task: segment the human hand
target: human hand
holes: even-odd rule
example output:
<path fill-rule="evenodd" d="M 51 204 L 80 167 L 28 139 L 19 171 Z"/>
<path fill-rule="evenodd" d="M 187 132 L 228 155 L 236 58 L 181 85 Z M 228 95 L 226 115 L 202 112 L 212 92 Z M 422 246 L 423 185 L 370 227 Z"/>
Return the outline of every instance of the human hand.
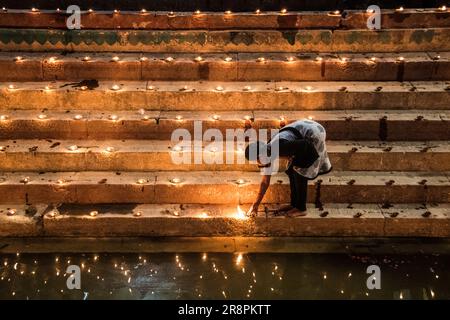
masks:
<path fill-rule="evenodd" d="M 249 209 L 246 214 L 246 216 L 251 217 L 255 217 L 257 216 L 259 204 L 255 203 L 249 208 Z"/>

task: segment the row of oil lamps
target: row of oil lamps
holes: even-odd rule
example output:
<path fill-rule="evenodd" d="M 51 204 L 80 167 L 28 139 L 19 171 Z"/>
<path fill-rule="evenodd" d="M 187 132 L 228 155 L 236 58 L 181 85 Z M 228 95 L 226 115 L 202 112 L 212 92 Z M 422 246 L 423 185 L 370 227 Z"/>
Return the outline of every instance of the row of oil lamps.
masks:
<path fill-rule="evenodd" d="M 300 89 L 301 92 L 305 92 L 309 93 L 315 91 L 314 87 L 308 85 Z M 290 90 L 289 87 L 281 86 L 277 86 L 273 89 L 277 92 L 284 92 Z M 118 91 L 122 89 L 122 85 L 115 84 L 110 87 L 110 90 L 114 91 Z M 186 85 L 185 85 L 178 90 L 184 92 L 189 91 L 195 91 L 195 89 L 191 89 Z M 7 87 L 8 90 L 13 91 L 18 89 L 19 87 L 13 84 L 9 84 Z M 226 91 L 223 86 L 219 85 L 214 88 L 215 91 L 220 92 Z M 47 85 L 44 87 L 44 91 L 50 91 L 56 89 L 51 85 Z M 246 92 L 252 91 L 252 86 L 245 85 L 242 90 Z M 156 91 L 157 87 L 150 85 L 145 88 L 149 91 Z M 82 91 L 85 91 L 89 88 L 86 86 L 81 86 L 79 89 Z M 38 116 L 41 120 L 46 118 L 46 114 L 42 114 Z M 82 115 L 77 115 L 73 118 L 77 120 L 82 119 Z M 142 120 L 149 120 L 151 117 L 144 115 Z M 447 86 L 443 89 L 446 91 L 450 91 L 450 86 Z M 338 91 L 346 91 L 346 87 L 341 87 Z M 383 87 L 376 87 L 375 91 L 379 92 Z M 7 120 L 4 118 L 0 118 L 0 120 Z M 116 119 L 110 119 L 113 120 L 118 120 Z"/>
<path fill-rule="evenodd" d="M 50 211 L 45 215 L 52 218 L 56 217 L 60 213 L 55 209 Z M 11 217 L 16 215 L 17 213 L 17 209 L 11 208 L 6 211 L 7 216 Z M 93 217 L 97 217 L 99 213 L 98 211 L 94 210 L 93 210 L 89 212 L 89 216 Z M 137 217 L 141 217 L 144 213 L 141 211 L 133 211 L 133 216 Z M 206 212 L 204 212 L 200 214 L 200 218 L 208 218 L 211 216 Z M 180 216 L 180 211 L 178 210 L 172 210 L 171 213 L 175 216 Z M 239 212 L 238 218 L 243 219 L 241 218 L 245 218 L 242 215 L 246 213 Z"/>
<path fill-rule="evenodd" d="M 242 118 L 244 122 L 246 128 L 250 128 L 252 126 L 251 122 L 253 121 L 251 115 L 247 115 Z M 283 127 L 287 124 L 287 120 L 284 115 L 280 115 L 278 119 L 274 120 L 278 122 L 279 127 Z M 118 115 L 114 114 L 108 115 L 108 120 L 114 122 L 118 121 L 120 119 Z M 150 115 L 145 115 L 145 110 L 142 109 L 138 112 L 143 115 L 142 118 L 143 121 L 147 121 L 151 119 Z M 37 116 L 37 120 L 47 120 L 49 115 L 42 113 Z M 0 115 L 0 122 L 2 122 L 10 120 L 10 116 L 2 114 L 4 115 Z M 220 121 L 221 116 L 217 114 L 210 115 L 211 120 L 216 121 Z M 73 120 L 81 120 L 84 118 L 82 114 L 77 114 L 73 116 Z M 184 121 L 184 117 L 181 115 L 176 115 L 175 118 L 178 122 Z M 109 147 L 104 150 L 109 153 L 116 151 L 116 149 L 112 147 Z M 176 145 L 173 149 L 174 152 L 181 152 L 182 148 Z M 70 146 L 68 149 L 71 151 L 79 150 L 77 146 Z M 4 146 L 0 146 L 0 152 L 4 152 L 7 148 Z M 315 118 L 311 115 L 304 118 L 307 119 L 312 120 Z M 237 152 L 241 152 L 243 150 L 237 150 Z"/>
<path fill-rule="evenodd" d="M 171 178 L 167 181 L 174 185 L 178 185 L 184 182 L 184 180 L 180 178 L 177 177 Z M 243 185 L 249 182 L 244 179 L 239 178 L 239 179 L 234 180 L 233 183 L 237 185 Z M 136 184 L 143 185 L 149 183 L 149 179 L 141 178 L 136 180 Z M 20 181 L 20 183 L 24 184 L 28 184 L 33 180 L 29 177 L 23 177 Z M 59 179 L 55 181 L 55 184 L 60 185 L 64 185 L 68 183 L 68 181 L 63 179 Z"/>
<path fill-rule="evenodd" d="M 306 92 L 308 93 L 316 91 L 314 87 L 309 85 L 300 89 L 301 92 Z M 273 91 L 280 92 L 284 92 L 290 90 L 289 87 L 283 86 L 276 86 Z M 185 85 L 178 89 L 182 92 L 195 91 L 195 89 Z M 122 85 L 117 84 L 113 84 L 110 88 L 111 91 L 118 91 L 122 89 Z M 7 87 L 8 90 L 13 91 L 19 89 L 18 85 L 13 84 L 9 84 Z M 220 92 L 224 92 L 226 87 L 219 85 L 214 88 L 215 91 Z M 51 91 L 55 89 L 52 85 L 47 85 L 44 87 L 44 91 Z M 152 85 L 148 85 L 146 89 L 149 91 L 156 91 L 158 88 Z M 246 92 L 252 91 L 252 86 L 247 85 L 241 89 Z M 82 86 L 79 88 L 82 92 L 88 90 L 88 86 Z M 447 86 L 443 89 L 446 91 L 450 90 L 450 86 Z M 341 87 L 338 91 L 345 91 L 346 87 Z M 151 119 L 147 116 L 143 116 L 143 120 L 147 120 Z M 42 114 L 39 119 L 44 119 L 47 117 Z M 380 91 L 381 87 L 377 87 L 376 91 Z M 80 117 L 80 118 L 75 120 L 80 120 L 82 116 L 77 115 L 76 117 Z M 1 121 L 6 119 L 0 119 Z M 118 120 L 116 119 L 110 119 L 113 120 Z"/>
<path fill-rule="evenodd" d="M 237 209 L 236 218 L 241 219 L 246 219 L 245 213 L 238 204 Z M 180 178 L 175 177 L 168 180 L 171 184 L 176 185 L 180 184 L 184 181 Z M 16 215 L 18 211 L 14 208 L 10 208 L 6 210 L 6 215 L 10 217 Z M 52 218 L 56 217 L 59 213 L 57 209 L 52 209 L 45 215 Z M 249 181 L 242 179 L 238 179 L 232 182 L 238 186 L 242 186 L 248 183 Z M 142 185 L 146 184 L 150 181 L 147 179 L 138 179 L 135 184 Z M 89 212 L 89 216 L 93 217 L 97 217 L 99 213 L 96 209 Z M 137 217 L 141 217 L 143 214 L 143 212 L 139 210 L 137 211 L 133 211 L 133 216 Z M 208 212 L 204 212 L 199 215 L 200 218 L 209 218 L 210 216 Z M 172 210 L 171 213 L 175 216 L 180 216 L 180 210 Z M 66 180 L 60 179 L 55 182 L 59 185 L 66 184 Z M 21 182 L 27 181 L 27 184 L 30 180 L 29 176 L 21 180 Z"/>
<path fill-rule="evenodd" d="M 118 149 L 114 147 L 110 146 L 103 148 L 104 152 L 108 153 L 112 153 L 118 151 Z M 69 151 L 73 151 L 74 152 L 79 150 L 79 146 L 77 145 L 71 145 L 67 147 L 68 152 Z M 172 148 L 172 152 L 178 152 L 178 153 L 186 151 L 180 146 L 175 146 Z M 210 154 L 211 153 L 215 153 L 219 151 L 219 149 L 215 147 L 213 147 L 209 149 Z M 0 152 L 4 152 L 7 150 L 7 146 L 0 146 Z M 238 148 L 234 151 L 237 153 L 241 153 L 244 151 L 240 148 Z M 285 121 L 284 117 L 280 117 L 280 121 Z M 27 180 L 23 182 L 27 183 L 29 181 Z"/>
<path fill-rule="evenodd" d="M 114 147 L 108 146 L 103 149 L 104 152 L 108 153 L 112 153 L 118 151 L 118 149 Z M 69 151 L 77 151 L 79 150 L 79 146 L 77 145 L 71 145 L 67 147 L 68 152 Z M 185 151 L 182 147 L 178 146 L 176 146 L 172 148 L 172 152 L 181 152 Z M 211 148 L 210 148 L 209 152 L 214 153 L 218 152 L 218 148 L 213 147 Z M 5 152 L 7 149 L 8 148 L 4 146 L 0 146 L 0 152 Z M 240 153 L 242 153 L 242 149 L 238 148 L 235 152 Z"/>
<path fill-rule="evenodd" d="M 339 10 L 335 10 L 328 13 L 328 15 L 335 16 L 341 16 L 342 12 Z M 447 12 L 447 6 L 443 5 L 439 7 L 438 6 L 437 11 L 443 12 Z M 38 8 L 32 7 L 29 12 L 36 13 L 41 12 Z M 394 10 L 397 12 L 403 12 L 405 9 L 402 5 Z M 285 8 L 283 8 L 278 12 L 283 15 L 288 13 L 288 10 Z M 142 14 L 146 14 L 149 12 L 144 8 L 139 11 L 132 11 L 135 12 L 139 12 Z M 260 9 L 256 9 L 254 12 L 254 14 L 258 15 L 263 13 Z M 199 10 L 193 11 L 194 15 L 199 15 L 204 14 Z M 174 11 L 170 11 L 166 14 L 171 17 L 176 15 Z M 232 10 L 227 10 L 223 12 L 227 15 L 233 14 Z M 114 9 L 112 13 L 116 14 L 120 14 L 120 10 Z M 90 13 L 95 13 L 94 9 L 89 9 L 85 12 Z M 55 11 L 59 13 L 63 11 L 58 7 Z M 7 12 L 8 10 L 5 6 L 2 9 L 3 12 Z M 374 11 L 370 9 L 365 11 L 372 14 Z M 207 12 L 210 14 L 212 12 Z"/>
<path fill-rule="evenodd" d="M 114 91 L 118 91 L 122 89 L 122 86 L 117 84 L 113 84 L 110 88 L 110 90 Z M 18 85 L 13 84 L 9 84 L 7 87 L 8 90 L 13 91 L 19 89 Z M 289 90 L 289 88 L 284 86 L 277 86 L 274 90 L 279 92 L 281 91 L 285 91 Z M 304 86 L 303 91 L 307 92 L 311 92 L 314 88 L 311 86 Z M 46 85 L 44 88 L 45 91 L 50 91 L 54 89 L 56 89 L 51 85 Z M 219 85 L 214 88 L 215 91 L 225 91 L 224 87 Z M 154 91 L 158 89 L 154 86 L 152 85 L 148 85 L 150 86 L 147 86 L 147 90 L 152 91 Z M 190 91 L 189 87 L 186 85 L 178 89 L 181 91 Z M 242 90 L 245 91 L 251 91 L 252 87 L 247 85 L 245 86 L 244 86 Z M 79 89 L 83 91 L 87 90 L 89 88 L 86 86 L 81 86 Z M 148 117 L 147 119 L 144 120 L 148 120 Z"/>
<path fill-rule="evenodd" d="M 108 120 L 113 121 L 117 121 L 121 118 L 116 114 L 112 114 L 108 116 Z M 37 116 L 38 121 L 39 120 L 46 120 L 49 118 L 47 114 L 43 113 L 42 113 Z M 242 120 L 247 124 L 250 124 L 252 120 L 252 117 L 248 115 L 245 115 Z M 0 121 L 7 121 L 11 118 L 7 115 L 2 114 L 1 116 L 0 114 Z M 80 120 L 84 119 L 83 115 L 81 114 L 77 114 L 73 116 L 74 121 L 75 120 Z M 217 114 L 213 114 L 210 118 L 216 121 L 220 120 L 221 116 Z M 176 115 L 175 118 L 178 121 L 183 121 L 184 119 L 185 118 L 181 115 Z M 284 123 L 286 122 L 286 118 L 284 116 L 280 116 L 278 120 Z M 142 121 L 143 120 L 149 120 L 152 118 L 151 117 L 147 115 L 143 115 Z M 310 120 L 313 120 L 313 116 L 306 117 Z M 144 110 L 138 113 L 142 114 L 146 111 Z M 2 150 L 0 149 L 0 151 L 4 151 Z"/>
<path fill-rule="evenodd" d="M 112 121 L 117 121 L 120 119 L 118 115 L 114 114 L 108 115 L 108 119 Z M 48 115 L 44 113 L 42 113 L 37 116 L 37 119 L 41 120 L 45 120 L 48 119 Z M 0 115 L 0 121 L 6 121 L 11 119 L 8 115 Z M 82 114 L 77 114 L 73 116 L 74 121 L 75 120 L 81 120 L 84 118 Z M 216 114 L 214 114 L 210 116 L 212 120 L 220 120 L 220 115 Z M 175 118 L 176 120 L 180 121 L 184 120 L 183 116 L 181 115 L 176 115 Z M 247 115 L 248 116 L 244 116 L 243 121 L 251 121 L 251 116 Z M 151 118 L 150 117 L 146 115 L 141 119 L 144 120 L 148 120 Z M 284 116 L 280 116 L 280 120 L 285 120 Z M 313 118 L 312 116 L 308 116 L 308 117 L 311 121 Z M 141 111 L 140 114 L 142 113 Z"/>
<path fill-rule="evenodd" d="M 286 57 L 286 62 L 292 62 L 296 61 L 295 55 Z M 46 61 L 49 63 L 57 63 L 58 61 L 57 57 L 51 57 Z M 15 62 L 23 62 L 25 59 L 21 56 L 17 56 L 13 58 Z M 201 56 L 197 56 L 192 60 L 198 62 L 203 62 L 206 60 Z M 254 60 L 261 63 L 268 61 L 268 59 L 264 57 L 259 57 Z M 347 57 L 340 57 L 338 60 L 343 63 L 352 61 Z M 171 62 L 175 61 L 175 57 L 169 56 L 163 59 L 163 60 L 167 62 Z M 120 56 L 114 56 L 109 60 L 112 62 L 120 62 Z M 93 59 L 89 56 L 84 56 L 81 60 L 85 62 L 89 62 Z M 374 56 L 366 59 L 371 62 L 376 62 L 380 59 Z M 222 59 L 226 62 L 231 62 L 234 58 L 227 56 Z M 405 58 L 402 56 L 396 57 L 396 61 L 400 62 L 404 62 Z M 323 57 L 318 56 L 314 59 L 318 62 L 322 62 L 324 60 Z M 432 57 L 433 60 L 438 60 L 441 58 L 439 54 Z M 146 57 L 140 57 L 139 60 L 142 61 L 146 61 L 149 59 Z"/>

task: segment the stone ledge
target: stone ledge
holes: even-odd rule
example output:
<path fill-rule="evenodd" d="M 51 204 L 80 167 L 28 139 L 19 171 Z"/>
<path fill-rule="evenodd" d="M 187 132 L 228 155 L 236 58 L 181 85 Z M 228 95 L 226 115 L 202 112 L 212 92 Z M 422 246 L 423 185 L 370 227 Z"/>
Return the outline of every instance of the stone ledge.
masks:
<path fill-rule="evenodd" d="M 252 203 L 258 191 L 261 175 L 257 172 L 218 171 L 164 172 L 108 172 L 55 172 L 37 173 L 31 172 L 1 173 L 0 192 L 4 195 L 0 202 L 7 203 L 69 203 L 88 204 L 117 203 L 192 204 L 207 204 Z M 436 173 L 410 172 L 335 171 L 308 184 L 308 202 L 325 203 L 450 203 L 450 181 L 447 172 Z M 266 203 L 281 203 L 289 201 L 289 192 L 288 177 L 281 173 L 272 177 L 271 185 L 265 198 Z M 177 182 L 171 181 L 178 178 Z"/>
<path fill-rule="evenodd" d="M 325 53 L 321 54 L 303 53 L 272 53 L 204 54 L 200 55 L 181 53 L 168 54 L 116 53 L 73 53 L 64 55 L 47 53 L 1 52 L 0 57 L 0 66 L 4 71 L 0 76 L 0 81 L 51 81 L 56 80 L 77 81 L 89 79 L 106 80 L 197 81 L 199 80 L 218 81 L 406 81 L 445 80 L 450 79 L 450 52 L 389 53 L 341 54 Z M 119 57 L 119 62 L 111 61 L 113 57 Z M 174 59 L 171 63 L 166 61 L 169 56 Z M 397 60 L 401 55 L 405 59 L 402 61 Z M 258 62 L 259 58 L 264 58 L 265 62 Z M 15 60 L 20 56 L 21 61 Z M 202 60 L 198 61 L 199 56 Z"/>
<path fill-rule="evenodd" d="M 83 29 L 129 29 L 162 30 L 207 29 L 211 30 L 234 29 L 313 29 L 321 28 L 338 29 L 363 29 L 367 27 L 368 14 L 363 10 L 345 10 L 346 17 L 330 15 L 329 11 L 315 12 L 306 11 L 281 13 L 271 11 L 258 14 L 251 12 L 244 12 L 228 14 L 221 12 L 202 12 L 198 14 L 190 12 L 177 12 L 171 16 L 164 12 L 132 12 L 126 11 L 119 14 L 112 14 L 112 12 L 96 12 L 90 13 L 84 10 L 81 17 Z M 407 9 L 403 12 L 399 13 L 392 9 L 382 10 L 381 29 L 396 28 L 416 28 L 439 27 L 449 27 L 449 12 L 443 12 L 438 9 Z M 41 28 L 66 29 L 66 17 L 60 13 L 52 11 L 42 11 L 38 14 L 33 14 L 28 10 L 9 10 L 0 14 L 0 27 L 15 28 Z"/>
<path fill-rule="evenodd" d="M 204 130 L 211 128 L 218 129 L 225 135 L 227 129 L 234 129 L 250 127 L 257 129 L 265 129 L 280 128 L 282 116 L 286 124 L 296 120 L 308 117 L 319 122 L 327 129 L 327 140 L 385 140 L 389 141 L 440 140 L 450 140 L 450 111 L 438 110 L 393 110 L 305 111 L 290 111 L 286 110 L 274 111 L 184 111 L 155 111 L 141 110 L 144 114 L 133 111 L 70 110 L 64 111 L 45 111 L 45 119 L 38 119 L 40 110 L 5 110 L 0 113 L 8 118 L 0 121 L 0 139 L 80 139 L 84 140 L 127 139 L 157 139 L 170 140 L 172 132 L 181 126 L 193 133 L 194 121 L 202 121 L 202 126 Z M 109 118 L 113 115 L 118 116 L 115 122 Z M 79 115 L 83 118 L 79 121 L 73 117 Z M 214 114 L 218 120 L 213 119 Z M 415 130 L 409 130 L 413 126 Z"/>
<path fill-rule="evenodd" d="M 243 153 L 234 146 L 234 152 L 227 153 L 225 144 L 216 145 L 217 151 L 213 153 L 205 150 L 209 143 L 204 141 L 203 147 L 196 146 L 192 143 L 180 151 L 174 151 L 175 142 L 158 140 L 28 140 L 19 140 L 0 140 L 0 145 L 3 149 L 0 153 L 0 171 L 159 171 L 258 171 L 257 165 L 245 161 Z M 430 171 L 435 172 L 450 171 L 450 143 L 446 141 L 424 142 L 396 142 L 328 141 L 326 147 L 335 171 L 375 171 L 381 168 L 385 171 Z M 191 164 L 175 164 L 171 157 L 176 155 L 182 157 L 183 153 L 190 160 Z M 195 157 L 202 157 L 209 163 L 194 164 Z M 233 163 L 226 164 L 231 154 L 234 158 Z M 68 149 L 74 145 L 78 150 L 72 151 Z M 108 148 L 112 148 L 113 152 L 107 152 Z M 242 162 L 238 162 L 239 157 Z"/>
<path fill-rule="evenodd" d="M 50 110 L 125 110 L 138 110 L 144 108 L 150 110 L 204 111 L 209 110 L 221 111 L 240 110 L 289 110 L 296 111 L 303 110 L 406 109 L 435 109 L 449 110 L 448 102 L 450 95 L 449 85 L 445 82 L 292 82 L 187 82 L 105 81 L 99 83 L 99 87 L 92 90 L 80 87 L 78 83 L 57 82 L 50 84 L 46 82 L 26 82 L 18 84 L 11 89 L 9 83 L 0 83 L 0 109 L 33 109 L 42 110 L 43 105 Z"/>
<path fill-rule="evenodd" d="M 29 206 L 25 205 L 0 205 L 0 237 L 18 237 L 37 236 L 42 234 L 42 221 L 44 210 L 48 207 L 45 205 Z"/>
<path fill-rule="evenodd" d="M 141 253 L 167 252 L 171 253 L 214 252 L 243 253 L 260 252 L 283 253 L 334 253 L 357 254 L 415 254 L 419 252 L 426 254 L 448 253 L 450 246 L 449 238 L 429 238 L 417 237 L 413 238 L 403 237 L 250 237 L 94 237 L 40 237 L 0 238 L 0 252 L 5 254 L 28 253 L 56 253 L 60 252 L 75 253 L 99 253 L 103 252 L 118 253 L 130 252 Z"/>
<path fill-rule="evenodd" d="M 60 205 L 53 209 L 39 206 L 39 218 L 44 214 L 42 227 L 38 229 L 36 219 L 34 221 L 33 232 L 29 232 L 32 222 L 23 220 L 10 223 L 19 216 L 7 216 L 1 211 L 0 216 L 7 229 L 2 230 L 1 237 L 28 236 L 61 237 L 142 237 L 234 237 L 238 236 L 251 237 L 260 237 L 260 242 L 268 241 L 267 237 L 438 237 L 450 238 L 450 204 L 395 204 L 388 208 L 384 205 L 370 204 L 328 204 L 319 209 L 309 207 L 307 217 L 293 217 L 277 216 L 273 211 L 276 205 L 269 205 L 261 210 L 257 218 L 246 218 L 238 214 L 237 208 L 227 205 L 118 205 Z M 253 244 L 244 241 L 235 244 L 241 247 L 246 246 L 251 252 Z M 97 216 L 90 216 L 93 211 L 97 212 Z M 234 246 L 228 245 L 228 251 Z M 242 206 L 243 211 L 249 206 Z"/>

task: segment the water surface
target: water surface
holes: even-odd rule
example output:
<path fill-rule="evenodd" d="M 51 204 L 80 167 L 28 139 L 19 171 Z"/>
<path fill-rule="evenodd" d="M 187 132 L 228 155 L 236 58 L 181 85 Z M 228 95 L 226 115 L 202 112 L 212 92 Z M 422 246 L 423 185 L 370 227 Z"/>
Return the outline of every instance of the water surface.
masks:
<path fill-rule="evenodd" d="M 172 254 L 151 253 L 145 254 L 33 254 L 0 255 L 0 299 L 446 299 L 450 298 L 449 279 L 450 255 L 360 255 L 338 254 L 264 254 L 192 253 Z M 66 268 L 70 265 L 79 265 L 81 270 L 81 289 L 68 290 L 66 283 L 67 279 Z M 365 282 L 369 276 L 366 272 L 368 265 L 379 265 L 381 272 L 381 290 L 369 290 Z"/>

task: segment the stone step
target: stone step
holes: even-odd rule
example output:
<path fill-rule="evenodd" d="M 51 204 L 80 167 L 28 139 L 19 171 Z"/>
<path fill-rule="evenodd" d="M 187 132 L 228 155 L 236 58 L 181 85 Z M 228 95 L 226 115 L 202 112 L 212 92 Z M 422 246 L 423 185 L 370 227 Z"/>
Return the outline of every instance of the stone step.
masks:
<path fill-rule="evenodd" d="M 261 175 L 257 172 L 218 171 L 214 172 L 201 171 L 181 172 L 85 172 L 6 172 L 0 173 L 0 191 L 2 195 L 0 202 L 4 204 L 47 203 L 98 204 L 107 203 L 208 204 L 253 203 L 258 192 Z M 315 203 L 319 206 L 324 203 L 408 203 L 412 202 L 423 203 L 450 203 L 450 180 L 447 172 L 437 173 L 407 172 L 357 172 L 335 171 L 309 184 L 308 191 L 308 201 Z M 272 177 L 271 185 L 264 199 L 264 203 L 284 203 L 290 201 L 288 176 L 280 173 Z"/>
<path fill-rule="evenodd" d="M 295 29 L 285 30 L 154 30 L 60 30 L 0 28 L 0 44 L 3 51 L 81 51 L 104 52 L 118 51 L 129 52 L 189 52 L 193 53 L 216 52 L 347 52 L 391 52 L 450 51 L 450 28 L 383 29 L 375 31 L 367 29 L 347 30 L 316 29 L 312 30 Z"/>
<path fill-rule="evenodd" d="M 0 57 L 0 68 L 5 71 L 0 75 L 0 81 L 52 81 L 56 80 L 77 81 L 91 79 L 102 80 L 116 80 L 193 81 L 205 80 L 214 81 L 411 81 L 450 80 L 450 52 L 382 53 L 353 54 L 348 53 L 338 54 L 327 53 L 321 54 L 293 53 L 242 53 L 232 54 L 222 53 L 198 55 L 181 53 L 169 54 L 113 53 L 77 53 L 63 54 L 16 52 L 1 52 Z M 167 61 L 170 57 L 174 61 Z"/>
<path fill-rule="evenodd" d="M 278 30 L 287 29 L 345 29 L 367 29 L 367 21 L 371 15 L 364 10 L 346 10 L 342 12 L 331 11 L 290 11 L 284 12 L 278 11 L 256 12 L 256 8 L 249 12 L 203 12 L 197 9 L 187 12 L 150 12 L 146 10 L 139 9 L 135 11 L 98 11 L 85 8 L 81 13 L 81 24 L 83 29 L 133 29 L 156 30 L 186 30 L 205 29 L 212 30 L 235 29 L 274 29 Z M 393 9 L 382 9 L 381 29 L 408 28 L 450 27 L 450 12 L 441 8 L 429 8 L 427 9 L 407 9 L 400 11 Z M 38 28 L 66 29 L 68 16 L 64 12 L 53 10 L 40 10 L 38 14 L 30 9 L 10 9 L 0 14 L 0 28 Z"/>
<path fill-rule="evenodd" d="M 0 110 L 12 109 L 89 110 L 138 110 L 142 108 L 150 110 L 180 110 L 189 111 L 214 110 L 218 111 L 257 110 L 308 110 L 383 109 L 450 109 L 450 85 L 446 82 L 440 81 L 408 82 L 228 82 L 192 82 L 186 81 L 164 82 L 130 81 L 103 81 L 98 84 L 90 82 L 71 83 L 65 82 L 27 82 L 16 84 L 0 83 Z M 95 87 L 90 91 L 89 86 Z"/>
<path fill-rule="evenodd" d="M 201 121 L 203 130 L 212 129 L 218 129 L 225 137 L 227 129 L 238 129 L 253 128 L 258 130 L 279 128 L 283 121 L 287 124 L 298 119 L 309 118 L 319 122 L 327 129 L 327 140 L 388 140 L 392 141 L 417 140 L 450 140 L 450 111 L 436 110 L 386 110 L 316 111 L 300 112 L 283 110 L 279 111 L 268 111 L 258 110 L 245 112 L 213 111 L 196 112 L 192 111 L 126 111 L 110 112 L 79 110 L 65 111 L 10 110 L 0 113 L 0 139 L 6 140 L 17 139 L 74 139 L 83 140 L 90 139 L 94 140 L 115 139 L 152 139 L 171 140 L 172 131 L 183 127 L 193 134 L 195 121 Z M 198 140 L 202 137 L 192 137 Z"/>
<path fill-rule="evenodd" d="M 223 11 L 227 10 L 238 11 L 253 11 L 258 8 L 265 11 L 275 11 L 285 8 L 302 11 L 311 10 L 357 9 L 361 9 L 365 10 L 369 5 L 373 4 L 373 0 L 347 0 L 343 3 L 335 0 L 318 0 L 314 1 L 300 0 L 249 0 L 243 1 L 225 0 L 221 1 L 199 0 L 194 1 L 178 0 L 167 0 L 154 2 L 145 0 L 114 0 L 93 4 L 92 0 L 40 0 L 38 9 L 48 9 L 54 10 L 58 8 L 64 9 L 71 5 L 77 5 L 84 9 L 89 8 L 105 10 L 140 10 L 144 8 L 150 11 L 194 11 L 198 9 L 205 11 Z M 20 1 L 10 0 L 3 0 L 1 4 L 7 8 L 19 9 L 36 7 L 36 0 L 24 0 Z M 425 5 L 429 7 L 437 7 L 442 5 L 442 1 L 432 0 L 407 0 L 408 8 L 423 8 Z M 383 8 L 395 8 L 406 5 L 404 0 L 377 0 L 376 3 Z"/>
<path fill-rule="evenodd" d="M 378 204 L 337 204 L 325 204 L 320 210 L 309 205 L 307 217 L 287 217 L 275 214 L 273 205 L 263 207 L 256 218 L 245 218 L 234 205 L 178 205 L 174 204 L 158 205 L 62 205 L 55 207 L 41 206 L 24 206 L 4 205 L 0 206 L 0 237 L 42 236 L 51 237 L 109 237 L 144 236 L 183 237 L 222 236 L 226 237 L 239 236 L 287 237 L 315 236 L 322 237 L 329 236 L 410 237 L 450 237 L 450 204 L 398 204 L 388 207 Z M 12 210 L 16 211 L 14 215 L 7 215 Z M 249 206 L 242 206 L 241 210 L 245 210 Z"/>
<path fill-rule="evenodd" d="M 0 237 L 1 250 L 2 254 L 30 253 L 35 254 L 62 253 L 82 254 L 115 253 L 134 253 L 138 255 L 156 253 L 197 253 L 203 257 L 208 258 L 204 253 L 234 253 L 238 258 L 241 253 L 298 253 L 305 254 L 322 253 L 338 253 L 351 255 L 378 254 L 390 254 L 405 255 L 421 253 L 432 255 L 447 253 L 450 243 L 449 238 L 438 237 L 430 238 L 424 241 L 423 237 L 338 237 L 309 236 L 305 237 L 296 236 L 290 237 L 277 236 L 273 237 L 265 236 L 216 236 L 194 237 L 147 237 L 143 236 L 135 237 L 52 237 L 42 235 L 38 238 L 29 236 L 23 237 Z"/>
<path fill-rule="evenodd" d="M 258 171 L 257 165 L 246 162 L 243 152 L 244 144 L 240 147 L 235 145 L 229 152 L 224 144 L 216 144 L 208 147 L 208 143 L 199 141 L 177 152 L 175 147 L 177 143 L 169 141 L 153 140 L 108 140 L 102 141 L 86 140 L 0 140 L 0 171 L 145 171 Z M 327 150 L 335 170 L 342 171 L 432 171 L 436 172 L 450 171 L 450 142 L 446 141 L 426 142 L 396 142 L 388 143 L 344 141 L 328 141 Z M 185 158 L 185 163 L 180 164 L 174 161 L 179 158 Z M 200 164 L 195 164 L 193 159 L 203 159 Z"/>

